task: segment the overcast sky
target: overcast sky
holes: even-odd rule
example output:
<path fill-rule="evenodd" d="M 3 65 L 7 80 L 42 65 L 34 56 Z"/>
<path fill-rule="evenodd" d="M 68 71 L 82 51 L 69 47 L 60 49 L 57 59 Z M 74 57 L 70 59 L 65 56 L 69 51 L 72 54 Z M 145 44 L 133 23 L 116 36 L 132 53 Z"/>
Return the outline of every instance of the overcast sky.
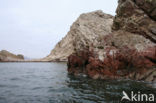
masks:
<path fill-rule="evenodd" d="M 48 55 L 57 42 L 63 38 L 67 33 L 72 23 L 78 18 L 80 14 L 97 10 L 103 10 L 103 12 L 115 15 L 115 11 L 117 6 L 117 1 L 119 0 L 0 0 L 0 50 L 4 49 L 7 50 L 16 54 L 22 54 L 28 57 L 33 58 L 40 58 L 45 56 Z"/>

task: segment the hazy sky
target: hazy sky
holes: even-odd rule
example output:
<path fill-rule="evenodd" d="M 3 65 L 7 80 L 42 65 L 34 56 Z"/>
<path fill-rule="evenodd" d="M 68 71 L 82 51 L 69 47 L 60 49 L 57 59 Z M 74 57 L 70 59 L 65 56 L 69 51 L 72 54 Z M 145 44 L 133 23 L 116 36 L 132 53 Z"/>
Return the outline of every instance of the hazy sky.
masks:
<path fill-rule="evenodd" d="M 67 33 L 72 23 L 78 18 L 80 14 L 97 10 L 103 10 L 103 12 L 115 15 L 115 11 L 117 6 L 117 1 L 119 0 L 0 0 L 0 50 L 4 49 L 14 53 L 17 54 L 22 54 L 28 57 L 35 58 L 39 58 L 48 55 L 57 42 L 63 38 Z"/>

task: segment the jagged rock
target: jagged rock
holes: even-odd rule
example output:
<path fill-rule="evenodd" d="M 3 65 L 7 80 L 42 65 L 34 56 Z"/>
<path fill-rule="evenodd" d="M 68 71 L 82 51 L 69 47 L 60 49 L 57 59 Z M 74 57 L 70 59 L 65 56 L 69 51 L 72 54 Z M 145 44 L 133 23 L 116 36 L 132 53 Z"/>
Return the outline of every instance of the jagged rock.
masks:
<path fill-rule="evenodd" d="M 156 1 L 154 0 L 134 0 L 134 1 L 138 7 L 142 9 L 143 11 L 147 13 L 148 16 L 155 20 L 156 20 Z"/>
<path fill-rule="evenodd" d="M 78 53 L 73 54 L 68 57 L 68 61 L 67 66 L 68 64 L 68 70 L 69 74 L 72 74 L 76 76 L 80 74 L 85 74 L 89 77 L 95 79 L 128 79 L 152 82 L 156 82 L 155 80 L 156 78 L 156 69 L 154 68 L 156 65 L 156 63 L 145 57 L 145 55 L 148 55 L 149 57 L 149 54 L 137 52 L 135 49 L 133 50 L 129 48 L 121 48 L 117 50 L 117 52 L 112 55 L 108 54 L 109 53 L 108 51 L 107 56 L 104 60 L 104 61 L 99 60 L 95 55 L 95 53 L 90 51 L 85 50 L 77 52 Z M 152 54 L 152 58 L 153 56 L 155 61 L 156 59 L 156 55 L 154 52 L 156 51 L 150 51 L 148 48 L 148 52 L 151 52 L 150 55 Z"/>
<path fill-rule="evenodd" d="M 110 34 L 109 35 L 104 37 L 104 39 L 101 43 L 101 45 L 105 46 L 103 47 L 111 46 L 115 46 L 116 48 L 120 48 L 126 46 L 130 48 L 131 47 L 137 49 L 138 51 L 142 51 L 148 47 L 153 46 L 156 44 L 154 43 L 153 43 L 148 39 L 144 37 L 141 35 L 136 34 L 121 30 L 117 30 L 119 31 L 116 31 Z"/>
<path fill-rule="evenodd" d="M 108 34 L 111 33 L 111 26 L 113 22 L 113 16 L 106 14 L 101 11 L 96 11 L 88 13 L 87 13 L 80 15 L 80 16 L 73 24 L 70 29 L 70 30 L 67 34 L 55 47 L 48 56 L 43 59 L 43 61 L 67 61 L 67 57 L 71 54 L 75 52 L 76 50 L 80 50 L 87 46 L 91 46 L 92 44 L 92 47 L 96 48 L 98 43 L 102 41 L 101 40 L 103 36 Z"/>
<path fill-rule="evenodd" d="M 20 54 L 18 55 L 13 54 L 5 50 L 1 50 L 3 51 L 0 51 L 0 62 L 4 62 L 13 61 L 23 61 L 24 60 L 24 56 Z"/>
<path fill-rule="evenodd" d="M 155 64 L 156 56 L 156 47 L 155 49 L 156 41 L 156 20 L 155 15 L 156 1 L 154 0 L 119 0 L 119 4 L 117 10 L 116 9 L 117 14 L 114 19 L 112 28 L 113 32 L 108 34 L 108 35 L 103 36 L 100 42 L 95 44 L 97 48 L 102 50 L 100 50 L 100 51 L 94 48 L 93 49 L 93 50 L 97 56 L 89 56 L 88 54 L 88 59 L 84 59 L 83 55 L 82 54 L 82 50 L 78 48 L 80 51 L 77 50 L 75 54 L 70 55 L 68 59 L 68 72 L 71 74 L 77 75 L 79 73 L 83 73 L 90 77 L 94 79 L 118 79 L 123 78 L 135 80 L 141 80 L 145 81 L 156 82 L 156 68 L 155 70 L 156 62 Z M 86 61 L 82 63 L 81 63 L 81 60 L 85 60 Z M 74 65 L 77 64 L 79 63 L 83 65 Z M 87 51 L 90 52 L 92 51 Z"/>
<path fill-rule="evenodd" d="M 116 9 L 117 15 L 115 17 L 113 25 L 113 30 L 122 30 L 137 34 L 141 35 L 147 38 L 153 42 L 156 43 L 156 37 L 155 33 L 156 25 L 156 1 L 154 0 L 119 0 L 119 4 L 117 10 Z"/>
<path fill-rule="evenodd" d="M 155 45 L 156 39 L 156 26 L 155 17 L 153 13 L 155 10 L 155 0 L 149 0 L 151 1 L 145 0 L 119 0 L 119 4 L 117 10 L 116 9 L 117 14 L 114 19 L 113 23 L 113 27 L 112 22 L 113 18 L 111 15 L 105 14 L 101 11 L 97 11 L 80 15 L 80 17 L 75 21 L 71 27 L 69 32 L 68 33 L 55 47 L 48 56 L 41 60 L 46 61 L 67 61 L 67 57 L 71 54 L 75 52 L 77 50 L 81 50 L 85 47 L 87 47 L 91 48 L 95 50 L 99 56 L 99 57 L 102 61 L 104 58 L 105 51 L 104 49 L 108 46 L 112 46 L 121 47 L 126 45 L 129 47 L 135 47 L 138 51 L 145 49 L 146 47 Z M 107 41 L 103 39 L 107 37 L 105 35 L 109 36 Z M 111 30 L 111 25 L 114 30 L 112 34 Z"/>

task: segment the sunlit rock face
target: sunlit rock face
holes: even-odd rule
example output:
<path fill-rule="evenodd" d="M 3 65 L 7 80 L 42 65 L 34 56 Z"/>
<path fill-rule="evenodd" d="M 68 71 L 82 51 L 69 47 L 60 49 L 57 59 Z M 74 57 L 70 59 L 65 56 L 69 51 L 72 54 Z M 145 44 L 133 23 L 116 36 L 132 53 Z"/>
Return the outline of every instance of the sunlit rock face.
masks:
<path fill-rule="evenodd" d="M 77 75 L 83 73 L 90 77 L 94 79 L 130 79 L 144 81 L 156 82 L 156 46 L 155 48 L 156 42 L 156 23 L 155 12 L 156 4 L 155 0 L 119 0 L 118 5 L 116 12 L 117 13 L 115 17 L 114 18 L 112 28 L 112 32 L 108 34 L 103 36 L 100 42 L 96 44 L 97 49 L 94 48 L 96 46 L 88 46 L 88 51 L 79 49 L 80 48 L 76 48 L 76 52 L 69 56 L 68 61 L 68 70 L 69 74 L 72 74 Z M 95 54 L 93 55 L 87 55 L 89 54 Z M 98 48 L 99 49 L 101 49 L 99 52 Z M 84 53 L 86 53 L 85 57 Z"/>
<path fill-rule="evenodd" d="M 74 22 L 70 28 L 70 30 L 64 38 L 58 43 L 48 56 L 43 59 L 43 61 L 67 61 L 68 56 L 75 52 L 77 50 L 83 49 L 83 48 L 87 46 L 91 46 L 95 48 L 98 48 L 98 46 L 97 44 L 101 42 L 103 36 L 108 34 L 111 33 L 111 27 L 113 23 L 113 16 L 112 16 L 108 14 L 103 13 L 103 12 L 99 10 L 93 12 L 81 14 L 79 18 Z"/>
<path fill-rule="evenodd" d="M 20 61 L 24 60 L 24 56 L 20 54 L 16 55 L 9 52 L 5 50 L 1 50 L 3 51 L 0 51 L 0 62 L 14 61 Z"/>

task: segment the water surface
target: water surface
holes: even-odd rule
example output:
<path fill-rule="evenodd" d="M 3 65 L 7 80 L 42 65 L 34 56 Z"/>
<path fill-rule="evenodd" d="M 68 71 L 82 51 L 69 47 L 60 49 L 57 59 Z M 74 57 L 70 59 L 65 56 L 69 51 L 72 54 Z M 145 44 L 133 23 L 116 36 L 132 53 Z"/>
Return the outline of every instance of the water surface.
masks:
<path fill-rule="evenodd" d="M 122 97 L 122 92 L 123 90 L 129 93 L 133 91 L 137 93 L 139 91 L 143 93 L 155 93 L 156 95 L 156 89 L 154 84 L 139 82 L 123 80 L 125 81 L 118 81 L 106 80 L 108 81 L 100 80 L 93 80 L 86 77 L 75 77 L 68 75 L 65 63 L 0 63 L 0 103 L 119 103 Z"/>

